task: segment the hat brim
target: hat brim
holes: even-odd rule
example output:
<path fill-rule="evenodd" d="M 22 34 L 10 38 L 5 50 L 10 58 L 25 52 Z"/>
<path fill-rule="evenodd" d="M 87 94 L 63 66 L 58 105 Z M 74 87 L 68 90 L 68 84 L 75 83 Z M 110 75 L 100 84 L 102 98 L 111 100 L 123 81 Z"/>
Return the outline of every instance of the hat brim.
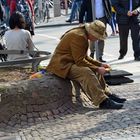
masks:
<path fill-rule="evenodd" d="M 107 33 L 106 32 L 102 35 L 97 32 L 93 31 L 95 30 L 90 30 L 90 24 L 88 23 L 86 23 L 85 26 L 86 31 L 93 36 L 100 40 L 103 40 L 107 38 Z"/>

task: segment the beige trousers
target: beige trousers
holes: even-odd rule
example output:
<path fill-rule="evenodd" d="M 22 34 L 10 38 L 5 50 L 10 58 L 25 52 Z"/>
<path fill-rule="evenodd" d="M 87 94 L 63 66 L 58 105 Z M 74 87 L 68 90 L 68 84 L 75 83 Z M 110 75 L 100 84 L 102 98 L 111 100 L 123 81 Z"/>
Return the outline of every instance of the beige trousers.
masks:
<path fill-rule="evenodd" d="M 68 77 L 70 79 L 79 82 L 81 86 L 85 93 L 88 97 L 93 103 L 96 106 L 98 106 L 101 102 L 107 98 L 109 97 L 106 95 L 110 94 L 110 91 L 106 85 L 106 83 L 103 76 L 99 74 L 94 73 L 90 68 L 86 67 L 80 67 L 76 65 L 72 65 L 72 66 L 69 72 Z"/>

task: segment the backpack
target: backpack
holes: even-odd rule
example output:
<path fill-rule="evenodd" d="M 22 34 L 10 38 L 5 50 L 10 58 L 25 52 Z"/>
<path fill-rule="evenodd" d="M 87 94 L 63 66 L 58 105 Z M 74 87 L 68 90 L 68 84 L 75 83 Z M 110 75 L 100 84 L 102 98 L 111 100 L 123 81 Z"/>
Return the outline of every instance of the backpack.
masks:
<path fill-rule="evenodd" d="M 26 0 L 17 0 L 16 5 L 16 11 L 18 11 L 23 14 L 23 16 L 25 20 L 26 26 L 28 27 L 32 26 L 32 21 L 30 16 L 30 12 L 28 4 L 27 5 Z"/>

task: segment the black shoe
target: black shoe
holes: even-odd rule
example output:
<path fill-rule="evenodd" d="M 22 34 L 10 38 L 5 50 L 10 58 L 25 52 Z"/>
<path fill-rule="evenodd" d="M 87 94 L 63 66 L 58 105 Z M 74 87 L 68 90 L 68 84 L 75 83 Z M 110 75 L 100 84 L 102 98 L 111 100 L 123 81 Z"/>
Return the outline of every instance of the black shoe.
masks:
<path fill-rule="evenodd" d="M 118 58 L 118 60 L 125 58 L 124 57 L 124 55 L 120 55 Z"/>
<path fill-rule="evenodd" d="M 94 58 L 94 53 L 92 53 L 91 52 L 90 57 Z"/>
<path fill-rule="evenodd" d="M 118 96 L 114 94 L 110 94 L 109 96 L 108 94 L 109 99 L 110 99 L 118 103 L 123 103 L 127 100 L 125 98 L 121 98 Z"/>
<path fill-rule="evenodd" d="M 135 57 L 135 61 L 140 61 L 140 55 L 139 57 Z"/>
<path fill-rule="evenodd" d="M 102 62 L 107 62 L 101 58 L 103 57 L 99 57 L 99 61 Z"/>
<path fill-rule="evenodd" d="M 73 22 L 69 19 L 67 20 L 65 21 L 67 22 L 71 22 L 69 23 Z"/>
<path fill-rule="evenodd" d="M 108 98 L 104 100 L 99 106 L 100 109 L 121 109 L 123 106 L 123 104 L 119 103 L 116 102 Z"/>

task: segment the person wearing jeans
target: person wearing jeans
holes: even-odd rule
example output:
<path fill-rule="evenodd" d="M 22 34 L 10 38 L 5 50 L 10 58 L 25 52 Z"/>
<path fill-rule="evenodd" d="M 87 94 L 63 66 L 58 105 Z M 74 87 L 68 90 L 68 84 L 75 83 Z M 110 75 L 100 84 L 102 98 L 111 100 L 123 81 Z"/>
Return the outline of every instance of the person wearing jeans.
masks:
<path fill-rule="evenodd" d="M 112 7 L 112 16 L 111 20 L 109 24 L 111 26 L 112 32 L 111 36 L 113 36 L 117 34 L 118 33 L 119 33 L 117 26 L 118 26 L 116 20 L 116 10 L 115 12 L 114 7 Z"/>
<path fill-rule="evenodd" d="M 66 22 L 70 22 L 70 23 L 74 21 L 75 20 L 77 20 L 79 16 L 78 17 L 79 13 L 78 15 L 80 7 L 83 0 L 73 0 L 72 5 L 71 12 L 70 16 L 68 20 L 66 20 Z"/>

